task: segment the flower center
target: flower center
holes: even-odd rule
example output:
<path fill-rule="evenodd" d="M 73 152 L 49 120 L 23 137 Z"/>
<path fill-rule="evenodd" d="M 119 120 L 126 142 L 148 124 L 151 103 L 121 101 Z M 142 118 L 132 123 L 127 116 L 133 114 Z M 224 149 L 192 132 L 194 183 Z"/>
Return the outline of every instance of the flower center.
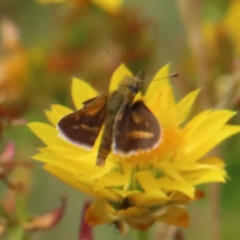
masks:
<path fill-rule="evenodd" d="M 162 161 L 172 159 L 179 150 L 182 144 L 183 140 L 183 135 L 182 130 L 177 127 L 169 129 L 164 129 L 162 134 L 162 138 L 159 145 L 155 148 L 145 152 L 140 150 L 135 154 L 128 156 L 124 157 L 116 154 L 115 153 L 113 158 L 115 162 L 119 163 L 122 165 L 127 164 L 131 164 L 134 168 L 134 166 L 138 166 L 140 169 L 144 169 L 150 165 L 154 165 Z"/>

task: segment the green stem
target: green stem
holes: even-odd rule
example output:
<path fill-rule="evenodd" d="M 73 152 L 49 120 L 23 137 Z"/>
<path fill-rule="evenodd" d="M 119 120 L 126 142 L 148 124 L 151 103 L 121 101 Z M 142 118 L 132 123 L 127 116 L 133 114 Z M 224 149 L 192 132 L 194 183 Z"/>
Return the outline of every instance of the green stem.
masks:
<path fill-rule="evenodd" d="M 14 227 L 13 227 L 8 230 L 8 240 L 23 240 L 24 236 L 24 230 L 23 230 L 18 226 Z"/>
<path fill-rule="evenodd" d="M 138 231 L 135 231 L 135 240 L 149 240 L 149 232 L 147 231 L 142 232 Z"/>

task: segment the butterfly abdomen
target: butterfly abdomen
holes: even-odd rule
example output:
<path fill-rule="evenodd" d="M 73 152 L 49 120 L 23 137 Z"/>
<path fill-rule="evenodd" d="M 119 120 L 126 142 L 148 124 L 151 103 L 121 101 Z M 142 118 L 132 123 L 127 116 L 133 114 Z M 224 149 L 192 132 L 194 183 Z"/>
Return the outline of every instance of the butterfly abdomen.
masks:
<path fill-rule="evenodd" d="M 114 117 L 115 116 L 108 116 L 105 122 L 105 126 L 103 132 L 103 134 L 99 149 L 97 159 L 97 165 L 104 165 L 105 160 L 111 151 L 113 131 Z"/>
<path fill-rule="evenodd" d="M 107 107 L 107 114 L 106 116 L 102 138 L 99 149 L 97 159 L 97 165 L 104 165 L 105 161 L 105 160 L 111 151 L 112 147 L 113 139 L 113 131 L 114 127 L 115 119 L 119 111 L 122 106 L 124 101 L 126 101 L 127 92 L 123 89 L 119 89 L 119 90 L 113 93 L 108 100 Z"/>

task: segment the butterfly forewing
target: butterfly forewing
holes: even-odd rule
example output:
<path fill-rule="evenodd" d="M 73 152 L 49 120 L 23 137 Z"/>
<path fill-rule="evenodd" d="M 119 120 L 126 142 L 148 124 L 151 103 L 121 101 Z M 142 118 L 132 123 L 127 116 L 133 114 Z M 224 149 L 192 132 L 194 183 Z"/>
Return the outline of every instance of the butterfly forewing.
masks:
<path fill-rule="evenodd" d="M 147 151 L 156 147 L 160 144 L 161 132 L 159 124 L 156 118 L 142 101 L 138 101 L 130 105 L 127 105 L 122 109 L 119 112 L 116 118 L 114 128 L 114 134 L 113 138 L 114 142 L 113 147 L 114 153 L 124 155 L 130 155 L 135 154 L 139 151 Z"/>
<path fill-rule="evenodd" d="M 92 148 L 104 122 L 107 112 L 106 106 L 107 104 L 108 94 L 96 98 L 90 99 L 82 104 L 84 104 L 83 108 L 63 117 L 59 122 L 57 127 L 58 127 L 61 137 L 74 144 L 87 149 L 91 149 Z"/>

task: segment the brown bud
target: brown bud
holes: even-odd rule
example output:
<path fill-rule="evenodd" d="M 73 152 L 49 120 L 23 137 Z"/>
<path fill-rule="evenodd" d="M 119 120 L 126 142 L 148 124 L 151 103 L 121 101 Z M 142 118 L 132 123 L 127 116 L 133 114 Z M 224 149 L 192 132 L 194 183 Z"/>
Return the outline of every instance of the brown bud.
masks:
<path fill-rule="evenodd" d="M 13 158 L 15 154 L 15 148 L 13 143 L 11 142 L 9 142 L 6 147 L 2 154 L 0 156 L 0 176 L 4 176 L 11 171 L 14 167 L 14 162 Z"/>
<path fill-rule="evenodd" d="M 90 225 L 86 222 L 85 217 L 84 217 L 87 210 L 90 205 L 90 203 L 88 202 L 86 202 L 83 207 L 83 211 L 82 212 L 80 228 L 79 233 L 79 240 L 93 240 L 92 229 Z"/>
<path fill-rule="evenodd" d="M 44 215 L 40 216 L 36 216 L 31 219 L 27 222 L 24 223 L 22 227 L 23 227 L 24 230 L 46 230 L 54 227 L 62 218 L 65 210 L 66 205 L 66 201 L 63 197 L 62 201 L 61 206 L 54 210 Z"/>

